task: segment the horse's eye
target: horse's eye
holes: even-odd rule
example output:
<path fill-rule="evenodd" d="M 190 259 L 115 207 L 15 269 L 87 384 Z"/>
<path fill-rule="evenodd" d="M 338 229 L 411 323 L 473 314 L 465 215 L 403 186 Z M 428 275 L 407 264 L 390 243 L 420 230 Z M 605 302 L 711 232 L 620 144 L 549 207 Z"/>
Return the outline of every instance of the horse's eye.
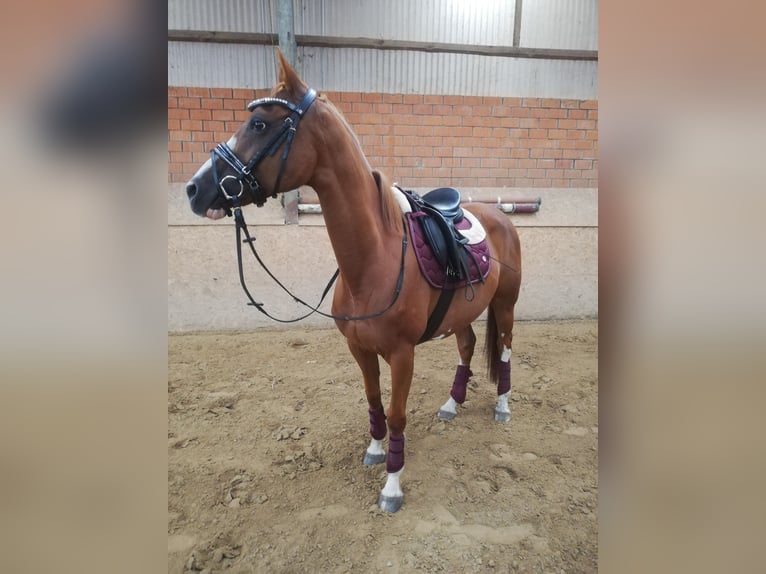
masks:
<path fill-rule="evenodd" d="M 266 127 L 266 123 L 260 120 L 254 119 L 250 121 L 249 128 L 254 131 L 259 132 L 263 131 Z"/>

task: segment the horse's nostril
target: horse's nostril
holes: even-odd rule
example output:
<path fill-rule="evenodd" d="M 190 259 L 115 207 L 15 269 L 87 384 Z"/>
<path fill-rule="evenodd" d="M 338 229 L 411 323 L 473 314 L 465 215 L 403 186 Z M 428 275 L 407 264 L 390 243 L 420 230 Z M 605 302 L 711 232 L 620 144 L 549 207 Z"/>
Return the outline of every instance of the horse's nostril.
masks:
<path fill-rule="evenodd" d="M 186 191 L 187 195 L 190 199 L 195 195 L 197 191 L 197 187 L 195 183 L 191 182 L 189 182 L 186 187 Z"/>

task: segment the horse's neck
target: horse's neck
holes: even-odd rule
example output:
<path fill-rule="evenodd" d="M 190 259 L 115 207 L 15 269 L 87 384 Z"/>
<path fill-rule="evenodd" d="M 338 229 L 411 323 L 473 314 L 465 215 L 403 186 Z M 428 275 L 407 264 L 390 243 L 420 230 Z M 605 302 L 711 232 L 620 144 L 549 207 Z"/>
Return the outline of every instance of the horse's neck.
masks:
<path fill-rule="evenodd" d="M 383 222 L 379 192 L 376 182 L 360 149 L 353 149 L 352 142 L 348 142 L 342 155 L 327 154 L 328 162 L 317 169 L 312 184 L 319 198 L 327 229 L 339 267 L 345 282 L 353 290 L 358 289 L 363 291 L 369 289 L 370 267 L 380 264 L 386 259 L 383 255 L 390 252 L 394 235 Z"/>

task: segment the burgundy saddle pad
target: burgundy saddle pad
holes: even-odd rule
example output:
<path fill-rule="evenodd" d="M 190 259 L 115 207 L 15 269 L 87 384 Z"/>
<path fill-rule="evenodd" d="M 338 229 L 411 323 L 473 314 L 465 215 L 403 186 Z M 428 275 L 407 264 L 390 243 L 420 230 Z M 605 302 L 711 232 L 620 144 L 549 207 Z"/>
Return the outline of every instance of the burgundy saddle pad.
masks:
<path fill-rule="evenodd" d="M 470 273 L 468 281 L 448 278 L 445 271 L 427 243 L 420 223 L 418 219 L 426 215 L 422 213 L 407 213 L 406 217 L 413 246 L 422 273 L 430 285 L 435 288 L 455 289 L 465 285 L 484 280 L 489 272 L 491 263 L 489 249 L 486 238 L 478 243 L 465 245 L 474 257 L 468 257 L 468 266 Z M 461 231 L 471 229 L 472 224 L 467 216 L 454 226 Z M 474 259 L 478 266 L 474 263 Z"/>

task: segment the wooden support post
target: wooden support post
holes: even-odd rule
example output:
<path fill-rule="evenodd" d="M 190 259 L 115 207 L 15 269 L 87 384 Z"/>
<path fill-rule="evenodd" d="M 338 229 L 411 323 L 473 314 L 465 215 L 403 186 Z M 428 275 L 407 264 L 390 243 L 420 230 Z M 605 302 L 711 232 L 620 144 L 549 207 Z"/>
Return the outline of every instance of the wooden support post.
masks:
<path fill-rule="evenodd" d="M 278 7 L 279 46 L 283 54 L 292 67 L 298 71 L 297 58 L 297 48 L 294 27 L 294 15 L 293 0 L 279 0 Z M 298 194 L 297 190 L 289 190 L 282 194 L 282 202 L 285 212 L 285 224 L 298 224 L 299 220 L 298 209 Z"/>

